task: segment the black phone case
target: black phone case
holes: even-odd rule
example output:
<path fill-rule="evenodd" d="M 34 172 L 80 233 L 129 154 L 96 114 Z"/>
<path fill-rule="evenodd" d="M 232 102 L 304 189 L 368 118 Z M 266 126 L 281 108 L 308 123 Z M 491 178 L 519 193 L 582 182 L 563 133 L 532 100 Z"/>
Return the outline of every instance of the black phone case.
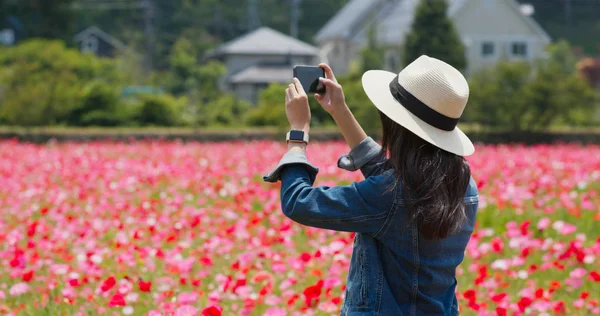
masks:
<path fill-rule="evenodd" d="M 293 70 L 293 76 L 299 79 L 303 87 L 307 93 L 313 93 L 326 94 L 326 87 L 320 83 L 319 77 L 326 77 L 323 69 L 319 67 L 305 66 L 296 66 Z M 320 70 L 318 74 L 315 71 L 315 74 L 311 76 L 303 74 L 303 69 L 305 69 L 312 72 L 318 69 Z"/>

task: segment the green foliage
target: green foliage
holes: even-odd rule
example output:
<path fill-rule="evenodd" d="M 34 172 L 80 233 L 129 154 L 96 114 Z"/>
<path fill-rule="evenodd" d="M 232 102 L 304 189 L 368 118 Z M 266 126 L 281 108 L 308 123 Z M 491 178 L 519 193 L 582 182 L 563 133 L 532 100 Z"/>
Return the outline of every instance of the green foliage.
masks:
<path fill-rule="evenodd" d="M 544 130 L 556 124 L 584 125 L 590 123 L 598 106 L 598 95 L 582 77 L 576 72 L 574 59 L 568 45 L 562 41 L 549 48 L 550 59 L 531 64 L 523 62 L 502 62 L 492 69 L 486 69 L 473 76 L 470 83 L 471 95 L 468 108 L 465 113 L 467 120 L 481 123 L 485 125 L 507 128 L 517 131 L 524 130 Z"/>
<path fill-rule="evenodd" d="M 271 84 L 269 87 L 263 90 L 259 98 L 258 107 L 251 110 L 248 119 L 248 124 L 252 126 L 276 126 L 281 128 L 285 128 L 289 126 L 285 110 L 285 90 L 287 86 L 280 84 Z"/>
<path fill-rule="evenodd" d="M 73 109 L 68 120 L 68 125 L 81 126 L 116 126 L 120 124 L 120 119 L 116 114 L 117 107 L 119 102 L 119 92 L 114 87 L 103 82 L 93 82 L 87 86 L 84 92 L 82 105 Z"/>
<path fill-rule="evenodd" d="M 9 1 L 4 0 L 0 2 L 0 23 L 6 16 L 13 16 L 18 17 L 24 28 L 25 35 L 30 38 L 34 37 L 52 39 L 69 39 L 73 36 L 72 29 L 74 14 L 70 7 L 74 0 L 27 0 Z"/>
<path fill-rule="evenodd" d="M 286 128 L 290 126 L 286 116 L 285 107 L 285 91 L 287 86 L 280 84 L 271 84 L 268 88 L 264 89 L 259 99 L 258 107 L 251 110 L 247 121 L 250 126 L 276 126 L 282 128 Z M 309 104 L 311 111 L 311 126 L 316 127 L 330 126 L 334 124 L 330 114 L 325 111 L 313 96 L 309 95 Z"/>
<path fill-rule="evenodd" d="M 568 1 L 552 0 L 517 0 L 523 4 L 531 4 L 536 8 L 533 17 L 550 36 L 553 40 L 566 39 L 575 47 L 582 48 L 585 54 L 598 55 L 598 38 L 600 38 L 600 19 L 598 19 L 598 1 L 584 1 L 572 0 Z M 569 16 L 566 10 L 566 5 L 571 5 L 571 22 L 567 19 Z"/>
<path fill-rule="evenodd" d="M 165 80 L 165 84 L 173 95 L 186 95 L 190 101 L 186 108 L 186 115 L 185 120 L 187 124 L 205 126 L 214 124 L 219 125 L 226 125 L 241 121 L 240 117 L 248 105 L 229 95 L 223 95 L 219 84 L 222 77 L 226 72 L 226 68 L 221 62 L 211 61 L 205 64 L 198 64 L 198 51 L 191 41 L 185 38 L 180 38 L 173 47 L 169 58 L 170 74 Z"/>
<path fill-rule="evenodd" d="M 187 100 L 184 98 L 178 98 L 168 95 L 142 95 L 140 98 L 142 104 L 139 112 L 136 118 L 140 125 L 163 126 L 174 126 L 179 123 L 181 111 Z"/>
<path fill-rule="evenodd" d="M 24 42 L 20 45 L 0 50 L 0 97 L 2 104 L 0 115 L 9 124 L 29 126 L 52 125 L 66 123 L 71 117 L 71 111 L 83 106 L 88 85 L 93 82 L 103 82 L 117 89 L 121 82 L 121 75 L 117 70 L 113 61 L 101 59 L 94 56 L 80 53 L 76 50 L 66 48 L 64 44 L 58 41 L 35 40 Z"/>
<path fill-rule="evenodd" d="M 210 102 L 202 106 L 196 106 L 200 111 L 196 115 L 195 125 L 204 126 L 242 126 L 245 122 L 245 118 L 248 112 L 250 105 L 243 100 L 238 99 L 234 94 L 223 94 L 222 95 Z"/>
<path fill-rule="evenodd" d="M 209 49 L 220 43 L 234 39 L 248 32 L 247 25 L 247 2 L 239 0 L 170 0 L 168 1 L 153 1 L 159 18 L 155 19 L 155 66 L 162 71 L 169 68 L 169 60 L 171 53 L 171 48 L 180 37 L 185 37 L 191 40 L 200 57 Z M 87 10 L 82 14 L 78 14 L 76 22 L 79 30 L 91 25 L 96 25 L 110 34 L 137 48 L 141 52 L 145 46 L 143 30 L 139 23 L 143 18 L 143 12 L 131 10 Z M 303 0 L 300 7 L 299 34 L 300 39 L 306 42 L 312 42 L 315 34 L 335 13 L 343 7 L 347 0 Z M 276 0 L 260 0 L 259 14 L 261 23 L 289 35 L 290 25 L 290 1 Z"/>
<path fill-rule="evenodd" d="M 510 126 L 514 129 L 520 129 L 520 118 L 524 115 L 527 110 L 528 104 L 526 87 L 531 80 L 532 69 L 531 65 L 525 62 L 502 62 L 490 69 L 485 69 L 473 76 L 470 81 L 470 95 L 469 102 L 464 114 L 464 121 L 477 122 L 487 126 L 498 127 L 505 127 Z"/>
<path fill-rule="evenodd" d="M 376 24 L 372 24 L 369 28 L 368 35 L 368 43 L 366 47 L 362 50 L 360 55 L 362 72 L 375 69 L 382 69 L 384 65 L 384 51 L 379 45 L 377 41 L 377 33 Z"/>
<path fill-rule="evenodd" d="M 379 114 L 376 107 L 372 103 L 367 96 L 362 86 L 362 73 L 355 72 L 339 78 L 338 79 L 344 90 L 346 101 L 347 104 L 363 128 L 371 134 L 379 132 L 381 128 Z"/>
<path fill-rule="evenodd" d="M 448 5 L 446 0 L 421 0 L 416 10 L 415 19 L 411 27 L 411 31 L 408 35 L 404 44 L 403 62 L 406 66 L 423 54 L 443 60 L 458 69 L 466 69 L 467 63 L 465 55 L 464 47 L 452 21 L 447 16 Z"/>

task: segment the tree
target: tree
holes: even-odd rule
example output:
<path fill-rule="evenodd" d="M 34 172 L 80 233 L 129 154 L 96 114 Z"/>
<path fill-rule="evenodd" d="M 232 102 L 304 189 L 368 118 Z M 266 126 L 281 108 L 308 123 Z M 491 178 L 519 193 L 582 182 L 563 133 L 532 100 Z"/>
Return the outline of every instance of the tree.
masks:
<path fill-rule="evenodd" d="M 474 75 L 470 82 L 471 96 L 465 114 L 467 120 L 478 122 L 488 126 L 507 128 L 517 131 L 535 131 L 544 130 L 556 124 L 583 125 L 590 123 L 598 106 L 598 95 L 585 79 L 576 71 L 574 59 L 569 45 L 565 42 L 560 42 L 548 48 L 549 58 L 532 64 L 524 62 L 502 62 L 492 69 L 486 69 Z"/>
<path fill-rule="evenodd" d="M 83 54 L 73 49 L 67 49 L 61 41 L 34 40 L 24 42 L 16 46 L 0 49 L 0 56 L 0 114 L 7 123 L 18 125 L 33 126 L 67 123 L 73 110 L 82 106 L 86 97 L 93 97 L 87 91 L 90 84 L 104 83 L 112 89 L 118 90 L 122 83 L 122 74 L 118 71 L 114 61 L 98 58 L 89 54 Z"/>
<path fill-rule="evenodd" d="M 422 0 L 415 11 L 415 18 L 411 28 L 411 32 L 407 36 L 404 47 L 403 62 L 406 66 L 423 54 L 443 60 L 458 69 L 466 69 L 467 62 L 466 61 L 464 48 L 460 38 L 452 22 L 447 15 L 448 5 L 446 0 Z"/>
<path fill-rule="evenodd" d="M 362 72 L 375 69 L 382 69 L 384 65 L 384 51 L 378 43 L 377 36 L 377 27 L 375 23 L 374 23 L 369 26 L 367 37 L 367 45 L 361 52 L 361 64 Z"/>
<path fill-rule="evenodd" d="M 70 39 L 72 36 L 73 13 L 71 9 L 72 0 L 21 0 L 17 1 L 0 1 L 0 19 L 4 16 L 13 16 L 19 19 L 25 28 L 25 36 L 29 38 L 34 37 L 52 39 Z"/>
<path fill-rule="evenodd" d="M 274 83 L 262 91 L 259 100 L 258 107 L 250 111 L 248 119 L 248 124 L 254 126 L 276 126 L 285 129 L 289 126 L 285 110 L 285 93 L 286 85 Z M 326 112 L 313 96 L 309 96 L 309 104 L 311 111 L 311 126 L 316 127 L 329 126 L 334 124 L 330 114 Z"/>

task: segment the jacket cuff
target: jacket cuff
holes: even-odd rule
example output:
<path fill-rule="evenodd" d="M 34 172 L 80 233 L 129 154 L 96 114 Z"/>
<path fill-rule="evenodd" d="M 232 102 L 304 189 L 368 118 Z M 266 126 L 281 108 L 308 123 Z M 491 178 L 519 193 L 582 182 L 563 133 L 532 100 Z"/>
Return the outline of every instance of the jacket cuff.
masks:
<path fill-rule="evenodd" d="M 307 168 L 309 172 L 311 180 L 314 181 L 319 170 L 318 168 L 309 163 L 305 152 L 288 152 L 283 156 L 278 165 L 272 172 L 264 176 L 263 179 L 265 182 L 269 182 L 273 183 L 278 182 L 281 178 L 281 173 L 283 169 L 286 165 L 297 164 L 304 164 Z"/>
<path fill-rule="evenodd" d="M 360 169 L 366 164 L 374 159 L 380 155 L 381 151 L 381 146 L 370 137 L 368 137 L 355 147 L 351 149 L 350 153 L 345 155 L 341 156 L 338 161 L 338 167 L 350 171 L 355 171 Z"/>

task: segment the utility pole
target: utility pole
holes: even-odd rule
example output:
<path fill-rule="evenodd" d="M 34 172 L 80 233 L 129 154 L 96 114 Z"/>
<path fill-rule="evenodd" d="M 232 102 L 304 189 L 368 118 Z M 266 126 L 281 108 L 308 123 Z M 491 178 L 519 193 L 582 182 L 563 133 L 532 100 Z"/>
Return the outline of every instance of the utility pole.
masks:
<path fill-rule="evenodd" d="M 145 68 L 148 73 L 152 72 L 153 66 L 154 39 L 154 24 L 153 26 L 154 18 L 154 8 L 153 4 L 151 0 L 143 0 L 144 12 L 144 27 L 146 52 L 145 53 Z"/>
<path fill-rule="evenodd" d="M 564 0 L 565 2 L 565 14 L 566 24 L 569 28 L 572 24 L 572 4 L 571 0 Z"/>
<path fill-rule="evenodd" d="M 291 9 L 290 16 L 291 14 L 290 23 L 290 35 L 295 38 L 298 38 L 298 26 L 301 13 L 300 5 L 302 0 L 290 0 L 291 2 Z"/>
<path fill-rule="evenodd" d="M 252 31 L 260 27 L 261 23 L 260 21 L 260 17 L 258 7 L 259 6 L 258 1 L 260 0 L 247 0 L 248 2 L 247 15 L 248 13 L 248 32 Z"/>
<path fill-rule="evenodd" d="M 222 21 L 221 8 L 219 4 L 217 4 L 217 5 L 215 8 L 215 15 L 214 15 L 216 31 L 217 38 L 220 40 L 222 39 Z"/>

